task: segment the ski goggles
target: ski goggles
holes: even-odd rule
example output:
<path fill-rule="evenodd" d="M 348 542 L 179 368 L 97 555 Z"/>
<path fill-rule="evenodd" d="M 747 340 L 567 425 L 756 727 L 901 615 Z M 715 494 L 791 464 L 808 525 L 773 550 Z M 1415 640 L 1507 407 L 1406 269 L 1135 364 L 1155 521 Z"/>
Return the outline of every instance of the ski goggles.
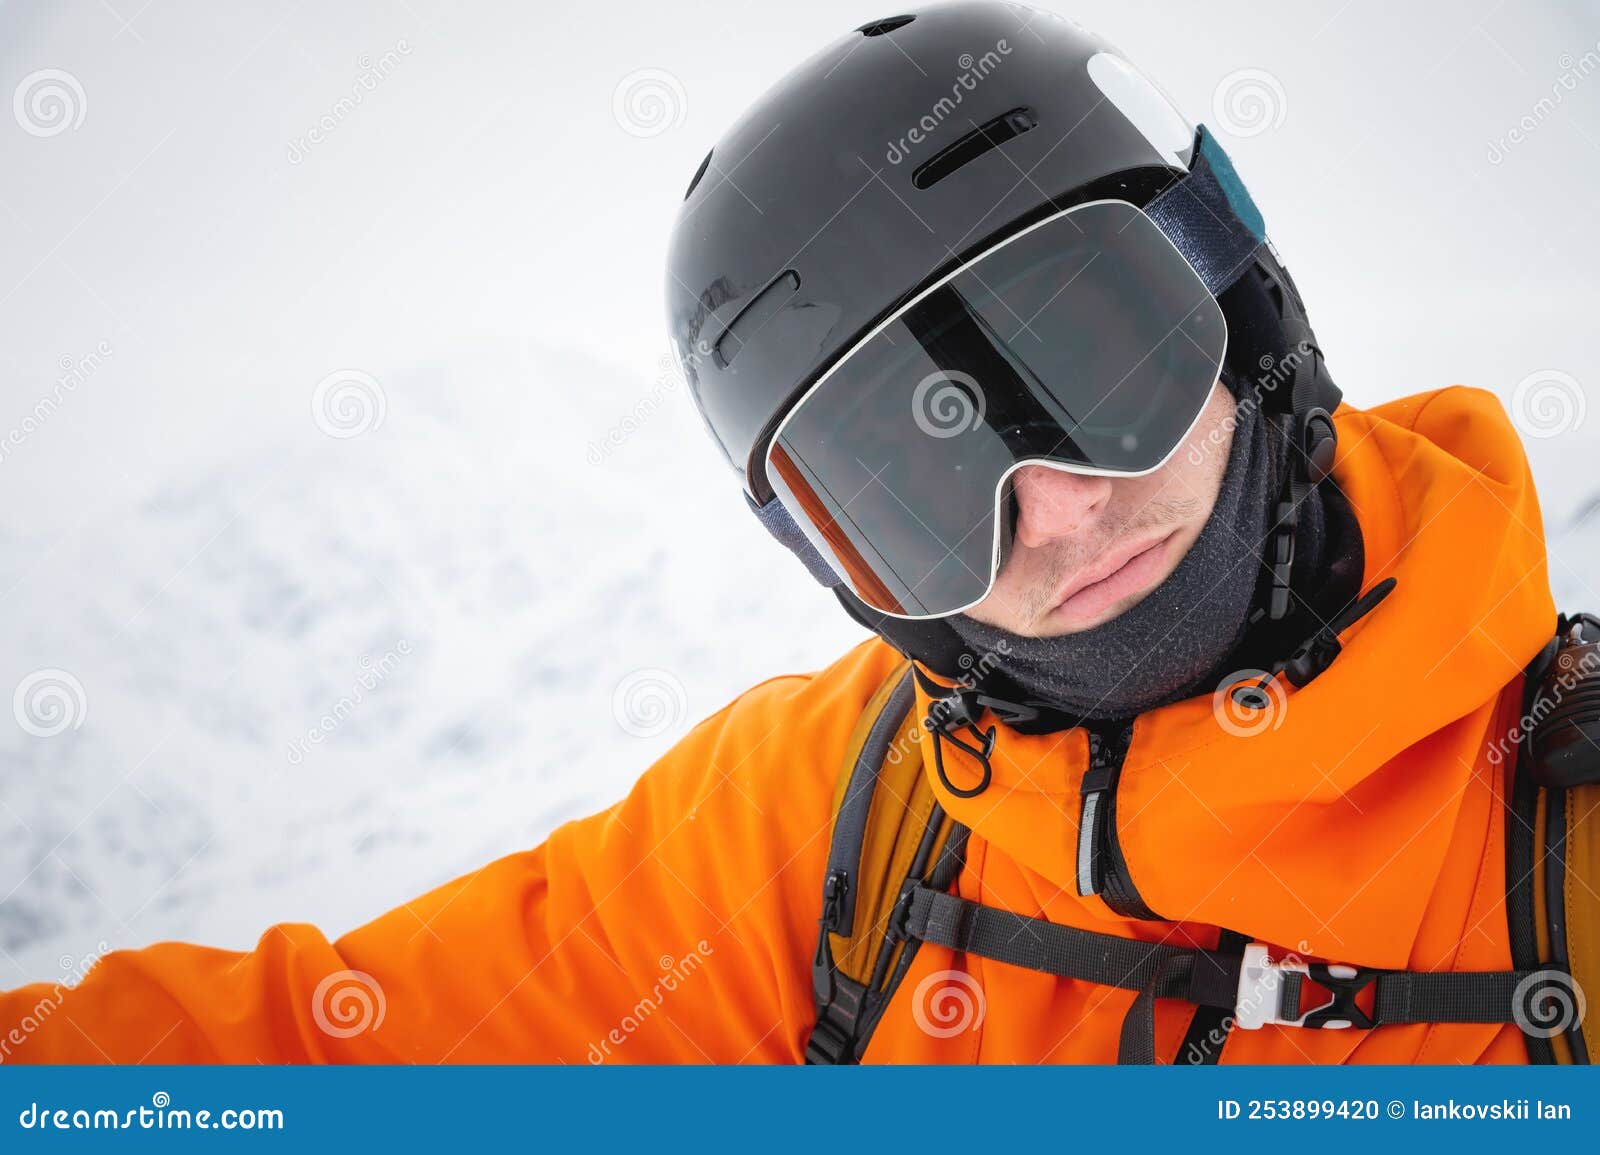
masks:
<path fill-rule="evenodd" d="M 766 476 L 785 512 L 829 570 L 867 607 L 900 618 L 933 618 L 960 612 L 987 597 L 1010 547 L 1014 518 L 1010 479 L 1023 465 L 1036 464 L 1079 474 L 1134 477 L 1158 470 L 1185 442 L 1216 383 L 1226 351 L 1226 323 L 1212 288 L 1150 215 L 1125 201 L 1101 200 L 1077 205 L 1018 231 L 925 289 L 860 340 L 807 391 L 778 425 L 765 456 Z"/>

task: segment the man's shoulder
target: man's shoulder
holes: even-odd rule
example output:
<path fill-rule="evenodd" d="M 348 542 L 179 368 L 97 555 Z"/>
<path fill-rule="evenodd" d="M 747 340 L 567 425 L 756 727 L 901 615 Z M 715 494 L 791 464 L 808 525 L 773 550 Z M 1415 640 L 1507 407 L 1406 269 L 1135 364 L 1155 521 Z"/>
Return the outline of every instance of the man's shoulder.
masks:
<path fill-rule="evenodd" d="M 616 824 L 630 846 L 643 845 L 679 874 L 704 867 L 703 857 L 727 863 L 734 874 L 776 855 L 805 874 L 814 865 L 807 856 L 825 855 L 835 788 L 854 729 L 873 694 L 906 660 L 881 640 L 871 639 L 856 646 L 821 671 L 772 677 L 755 685 L 691 729 L 643 775 L 623 802 L 578 826 L 573 837 L 604 839 Z M 712 842 L 694 837 L 694 829 L 714 831 Z"/>
<path fill-rule="evenodd" d="M 879 637 L 864 639 L 822 670 L 774 676 L 754 685 L 696 727 L 696 732 L 707 727 L 718 731 L 726 743 L 751 749 L 751 757 L 762 763 L 778 760 L 792 768 L 799 755 L 804 755 L 807 762 L 825 764 L 830 756 L 836 762 L 842 758 L 851 733 L 867 704 L 884 682 L 905 666 L 906 659 Z M 758 757 L 754 751 L 775 742 L 779 748 Z"/>
<path fill-rule="evenodd" d="M 1498 441 L 1515 442 L 1517 430 L 1500 396 L 1491 390 L 1462 384 L 1455 384 L 1413 393 L 1363 407 L 1343 405 L 1336 416 L 1337 421 L 1368 429 L 1378 425 L 1393 425 L 1438 440 L 1431 435 L 1436 430 L 1447 432 L 1445 448 L 1452 448 L 1455 440 L 1488 438 Z"/>

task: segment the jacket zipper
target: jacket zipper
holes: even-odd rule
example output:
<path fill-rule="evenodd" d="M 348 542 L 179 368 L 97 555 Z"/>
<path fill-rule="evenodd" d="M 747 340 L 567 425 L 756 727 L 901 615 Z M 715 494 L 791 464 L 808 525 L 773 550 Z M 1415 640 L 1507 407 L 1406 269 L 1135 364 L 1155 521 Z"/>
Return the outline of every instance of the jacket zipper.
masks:
<path fill-rule="evenodd" d="M 841 917 L 844 898 L 849 886 L 849 874 L 845 871 L 836 869 L 828 873 L 825 880 L 822 912 L 819 920 L 820 930 L 817 951 L 814 962 L 816 966 L 831 965 L 831 953 L 827 935 L 831 933 L 844 934 Z"/>
<path fill-rule="evenodd" d="M 1082 896 L 1100 896 L 1115 913 L 1142 919 L 1159 919 L 1138 893 L 1130 874 L 1116 834 L 1116 789 L 1131 740 L 1132 722 L 1092 723 L 1085 728 L 1089 746 L 1089 764 L 1080 787 L 1081 801 L 1079 835 L 1076 861 L 1078 893 Z"/>

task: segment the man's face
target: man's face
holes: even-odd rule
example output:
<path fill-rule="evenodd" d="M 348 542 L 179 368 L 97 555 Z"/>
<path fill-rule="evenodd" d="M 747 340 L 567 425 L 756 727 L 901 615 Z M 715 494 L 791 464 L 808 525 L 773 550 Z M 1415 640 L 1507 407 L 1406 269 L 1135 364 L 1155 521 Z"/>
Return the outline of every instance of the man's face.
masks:
<path fill-rule="evenodd" d="M 1074 633 L 1106 623 L 1135 605 L 1171 574 L 1199 535 L 1214 506 L 1229 456 L 1236 406 L 1232 395 L 1218 382 L 1188 438 L 1160 469 L 1141 477 L 1082 476 L 1040 465 L 1025 465 L 1011 477 L 1018 511 L 1012 549 L 987 598 L 967 611 L 971 618 L 1022 636 L 1047 637 Z"/>

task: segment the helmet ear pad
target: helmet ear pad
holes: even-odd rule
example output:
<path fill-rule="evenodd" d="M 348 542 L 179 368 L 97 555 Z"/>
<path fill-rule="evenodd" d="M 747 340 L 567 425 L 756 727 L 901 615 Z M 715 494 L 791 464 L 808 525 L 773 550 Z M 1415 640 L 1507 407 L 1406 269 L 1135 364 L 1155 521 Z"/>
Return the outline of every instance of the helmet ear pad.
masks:
<path fill-rule="evenodd" d="M 1267 409 L 1287 412 L 1290 405 L 1289 389 L 1274 388 L 1282 374 L 1274 374 L 1274 367 L 1280 365 L 1290 350 L 1279 306 L 1257 266 L 1250 269 L 1218 297 L 1228 328 L 1228 346 L 1220 377 L 1238 401 L 1251 393 L 1259 393 Z"/>
<path fill-rule="evenodd" d="M 1266 412 L 1296 415 L 1297 420 L 1318 407 L 1329 415 L 1337 410 L 1343 394 L 1328 374 L 1305 314 L 1305 307 L 1292 278 L 1270 247 L 1263 244 L 1249 268 L 1217 298 L 1228 327 L 1228 344 L 1222 378 L 1238 399 L 1254 393 Z"/>

